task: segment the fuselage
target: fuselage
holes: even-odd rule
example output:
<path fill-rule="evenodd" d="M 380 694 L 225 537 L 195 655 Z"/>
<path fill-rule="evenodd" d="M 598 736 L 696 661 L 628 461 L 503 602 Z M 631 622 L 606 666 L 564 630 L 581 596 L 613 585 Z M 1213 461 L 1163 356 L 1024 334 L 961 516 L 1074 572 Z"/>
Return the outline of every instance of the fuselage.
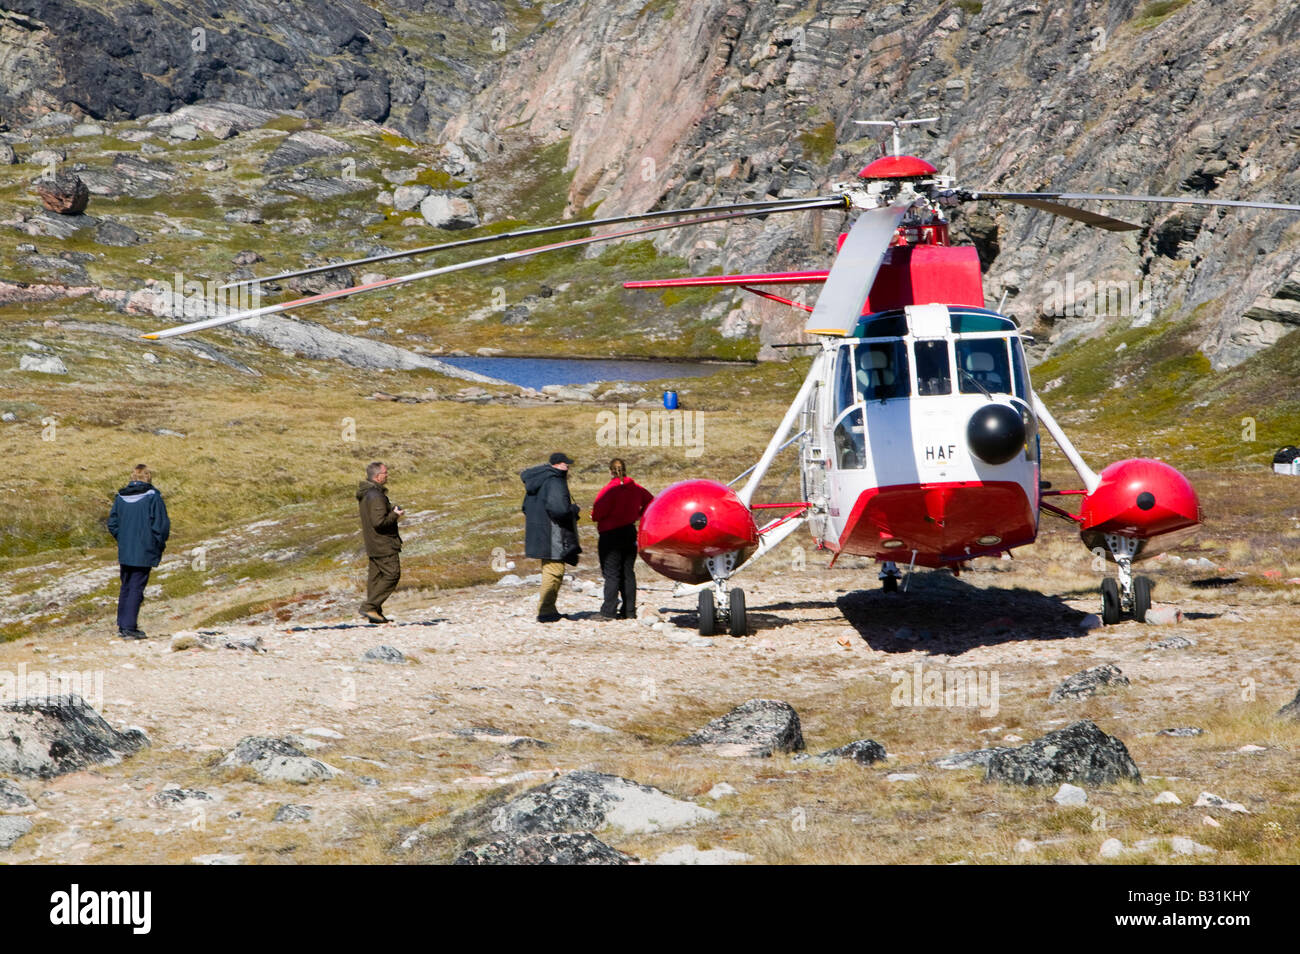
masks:
<path fill-rule="evenodd" d="M 1014 321 L 985 309 L 966 306 L 920 305 L 865 315 L 849 337 L 826 343 L 809 372 L 818 379 L 806 403 L 802 458 L 805 499 L 814 505 L 809 521 L 816 543 L 835 552 L 930 566 L 948 565 L 1030 543 L 1038 533 L 1039 443 L 1023 349 Z"/>

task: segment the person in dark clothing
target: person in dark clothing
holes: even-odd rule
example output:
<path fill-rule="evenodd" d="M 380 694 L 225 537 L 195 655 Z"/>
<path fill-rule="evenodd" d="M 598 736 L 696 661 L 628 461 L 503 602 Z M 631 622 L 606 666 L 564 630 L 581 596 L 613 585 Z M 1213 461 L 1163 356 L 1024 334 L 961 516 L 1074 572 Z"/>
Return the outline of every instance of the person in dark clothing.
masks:
<path fill-rule="evenodd" d="M 147 636 L 138 626 L 138 615 L 152 568 L 159 565 L 170 531 L 170 522 L 162 496 L 152 484 L 152 472 L 145 464 L 134 467 L 131 481 L 118 491 L 114 499 L 106 527 L 117 542 L 120 571 L 120 587 L 117 614 L 118 636 L 129 639 L 143 639 Z"/>
<path fill-rule="evenodd" d="M 360 614 L 373 624 L 391 622 L 382 612 L 382 605 L 395 589 L 400 578 L 400 554 L 402 543 L 398 528 L 398 521 L 405 511 L 391 504 L 386 491 L 388 469 L 383 462 L 371 462 L 366 469 L 367 479 L 360 482 L 356 494 L 359 506 L 360 521 L 369 565 L 366 600 L 360 605 Z"/>
<path fill-rule="evenodd" d="M 600 613 L 605 618 L 636 618 L 636 600 L 635 562 L 637 555 L 637 523 L 653 498 L 653 494 L 627 477 L 625 461 L 616 458 L 610 461 L 611 480 L 596 496 L 591 511 L 591 518 L 596 524 L 599 532 L 598 553 L 604 581 L 604 597 Z M 622 607 L 617 606 L 621 593 Z"/>
<path fill-rule="evenodd" d="M 541 560 L 542 578 L 541 591 L 537 618 L 539 622 L 552 622 L 565 618 L 557 611 L 556 600 L 563 581 L 564 565 L 577 565 L 581 549 L 579 545 L 576 524 L 581 510 L 571 500 L 567 480 L 569 468 L 573 462 L 566 454 L 556 452 L 550 456 L 548 464 L 535 466 L 522 472 L 520 476 L 527 490 L 522 507 L 525 518 L 525 556 Z"/>

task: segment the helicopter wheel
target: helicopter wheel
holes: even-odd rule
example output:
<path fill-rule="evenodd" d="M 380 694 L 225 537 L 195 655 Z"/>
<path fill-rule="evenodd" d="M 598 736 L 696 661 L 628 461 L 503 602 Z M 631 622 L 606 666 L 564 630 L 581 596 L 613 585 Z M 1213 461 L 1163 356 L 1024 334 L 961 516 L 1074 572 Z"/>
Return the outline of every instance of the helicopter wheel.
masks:
<path fill-rule="evenodd" d="M 730 621 L 730 635 L 735 636 L 743 636 L 747 634 L 747 623 L 745 597 L 742 589 L 736 588 L 731 590 L 729 597 Z"/>
<path fill-rule="evenodd" d="M 886 593 L 894 593 L 898 591 L 899 585 L 898 577 L 893 576 L 887 576 L 882 581 L 882 590 Z"/>
<path fill-rule="evenodd" d="M 702 636 L 714 636 L 716 625 L 716 609 L 712 590 L 704 590 L 699 593 L 698 612 L 699 619 L 698 628 Z"/>
<path fill-rule="evenodd" d="M 1112 625 L 1118 623 L 1121 617 L 1121 603 L 1118 583 L 1115 579 L 1107 578 L 1101 582 L 1101 590 L 1103 601 L 1102 622 L 1107 625 Z"/>
<path fill-rule="evenodd" d="M 1149 577 L 1139 576 L 1134 578 L 1133 585 L 1133 613 L 1134 619 L 1140 622 L 1145 622 L 1147 613 L 1151 605 L 1151 596 L 1152 582 Z"/>

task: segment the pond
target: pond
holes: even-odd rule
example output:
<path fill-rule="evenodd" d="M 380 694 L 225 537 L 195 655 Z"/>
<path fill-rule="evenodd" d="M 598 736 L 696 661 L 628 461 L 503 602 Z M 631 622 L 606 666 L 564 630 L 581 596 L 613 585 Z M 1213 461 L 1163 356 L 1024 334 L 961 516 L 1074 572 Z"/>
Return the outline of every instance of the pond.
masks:
<path fill-rule="evenodd" d="M 551 384 L 580 385 L 596 381 L 631 382 L 710 375 L 728 365 L 724 362 L 632 360 L 626 359 L 536 358 L 474 356 L 438 356 L 439 360 L 460 368 L 537 390 Z"/>

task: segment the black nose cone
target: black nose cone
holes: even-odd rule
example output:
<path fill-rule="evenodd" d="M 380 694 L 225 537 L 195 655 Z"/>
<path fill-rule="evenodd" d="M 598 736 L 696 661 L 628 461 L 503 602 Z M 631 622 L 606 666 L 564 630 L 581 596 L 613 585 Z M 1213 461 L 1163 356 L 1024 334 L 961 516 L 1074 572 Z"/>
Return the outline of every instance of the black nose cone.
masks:
<path fill-rule="evenodd" d="M 999 465 L 1008 462 L 1024 449 L 1026 436 L 1025 426 L 1020 414 L 1014 408 L 1001 404 L 986 404 L 973 414 L 968 424 L 967 437 L 971 452 L 980 460 L 992 465 Z"/>
<path fill-rule="evenodd" d="M 698 531 L 703 530 L 708 524 L 708 516 L 702 512 L 695 512 L 689 519 L 689 523 L 690 527 Z"/>

